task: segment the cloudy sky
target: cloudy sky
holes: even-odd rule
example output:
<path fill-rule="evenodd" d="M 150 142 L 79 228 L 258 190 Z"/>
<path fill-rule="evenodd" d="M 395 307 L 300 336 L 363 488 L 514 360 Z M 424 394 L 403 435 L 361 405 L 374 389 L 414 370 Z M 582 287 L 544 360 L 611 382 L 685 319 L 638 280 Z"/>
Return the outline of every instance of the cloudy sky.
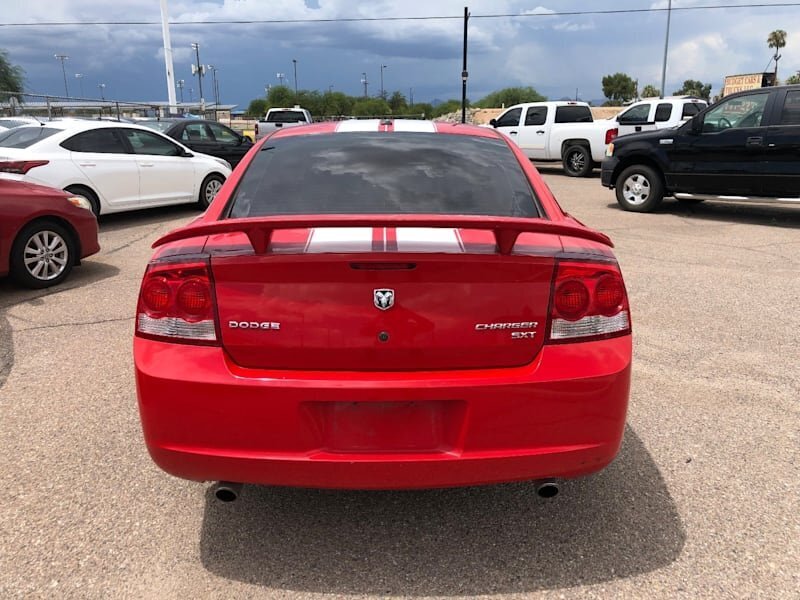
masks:
<path fill-rule="evenodd" d="M 661 8 L 668 0 L 458 0 L 369 0 L 168 0 L 176 79 L 185 79 L 184 100 L 198 96 L 197 80 L 189 70 L 195 56 L 189 44 L 199 41 L 201 62 L 217 66 L 222 101 L 246 106 L 251 99 L 264 95 L 264 86 L 278 84 L 277 73 L 285 74 L 288 85 L 293 86 L 293 59 L 297 60 L 297 78 L 300 89 L 334 89 L 355 95 L 363 92 L 362 71 L 367 73 L 370 95 L 380 92 L 380 66 L 384 64 L 384 84 L 387 91 L 399 90 L 419 101 L 459 97 L 463 25 L 461 19 L 239 24 L 212 24 L 216 21 L 461 16 L 466 3 L 470 9 L 469 97 L 474 100 L 505 86 L 529 85 L 553 99 L 578 93 L 583 99 L 602 99 L 601 77 L 620 70 L 645 83 L 659 85 L 666 19 L 665 12 L 603 15 L 553 15 L 573 11 Z M 0 47 L 8 51 L 11 61 L 25 69 L 28 92 L 64 94 L 61 65 L 53 54 L 69 55 L 66 65 L 70 94 L 99 97 L 98 83 L 105 83 L 105 97 L 130 100 L 167 100 L 159 0 L 3 0 L 0 24 L 26 23 L 135 21 L 155 24 L 0 26 Z M 673 92 L 687 77 L 712 83 L 716 94 L 726 74 L 760 72 L 769 63 L 771 52 L 765 43 L 769 32 L 780 27 L 788 32 L 788 42 L 782 53 L 779 77 L 800 70 L 800 7 L 735 8 L 673 12 L 666 91 Z M 673 0 L 673 7 L 766 3 L 781 4 L 783 0 Z M 206 100 L 211 97 L 210 76 L 203 83 Z M 498 14 L 517 17 L 478 18 Z"/>

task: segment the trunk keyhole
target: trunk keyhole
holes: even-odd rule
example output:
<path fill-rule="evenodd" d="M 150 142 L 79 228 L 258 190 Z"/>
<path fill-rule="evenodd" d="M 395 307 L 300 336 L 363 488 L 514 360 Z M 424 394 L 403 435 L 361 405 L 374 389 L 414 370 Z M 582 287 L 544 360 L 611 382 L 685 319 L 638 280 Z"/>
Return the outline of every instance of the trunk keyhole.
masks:
<path fill-rule="evenodd" d="M 378 339 L 382 342 L 386 342 L 389 340 L 389 336 L 388 332 L 384 331 L 383 331 L 378 334 Z"/>

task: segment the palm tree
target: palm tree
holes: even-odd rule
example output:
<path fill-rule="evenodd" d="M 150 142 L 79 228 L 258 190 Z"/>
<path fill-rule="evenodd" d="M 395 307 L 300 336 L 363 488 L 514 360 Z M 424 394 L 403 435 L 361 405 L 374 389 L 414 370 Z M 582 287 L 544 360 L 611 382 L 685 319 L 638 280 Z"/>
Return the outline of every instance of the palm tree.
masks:
<path fill-rule="evenodd" d="M 769 48 L 775 48 L 775 53 L 773 58 L 775 62 L 775 69 L 774 73 L 775 81 L 774 85 L 777 85 L 777 78 L 778 62 L 781 57 L 778 51 L 786 45 L 786 39 L 787 35 L 786 31 L 778 29 L 771 32 L 768 37 L 767 42 Z"/>

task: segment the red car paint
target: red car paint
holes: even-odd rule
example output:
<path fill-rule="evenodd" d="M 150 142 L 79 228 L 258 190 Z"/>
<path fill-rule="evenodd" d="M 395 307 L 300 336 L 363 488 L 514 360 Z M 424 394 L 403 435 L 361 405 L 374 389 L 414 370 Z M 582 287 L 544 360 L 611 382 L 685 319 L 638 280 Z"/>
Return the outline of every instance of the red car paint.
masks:
<path fill-rule="evenodd" d="M 37 219 L 50 219 L 65 225 L 74 235 L 79 247 L 79 258 L 84 258 L 99 252 L 97 220 L 91 211 L 75 206 L 66 200 L 71 195 L 60 190 L 35 184 L 0 178 L 0 276 L 8 274 L 11 248 L 19 232 L 29 223 Z"/>
<path fill-rule="evenodd" d="M 508 481 L 577 477 L 600 470 L 614 459 L 621 443 L 629 394 L 631 361 L 629 305 L 610 241 L 564 213 L 535 169 L 513 143 L 509 145 L 537 196 L 547 218 L 451 217 L 444 215 L 314 215 L 237 219 L 223 218 L 229 198 L 261 147 L 270 139 L 299 135 L 334 135 L 338 124 L 326 123 L 277 132 L 254 147 L 202 217 L 159 240 L 140 293 L 134 353 L 140 412 L 147 446 L 155 462 L 167 472 L 187 479 L 330 488 L 391 489 L 473 485 Z M 318 240 L 340 227 L 372 227 L 369 239 L 347 239 L 339 250 L 313 249 Z M 502 139 L 494 130 L 437 124 L 438 133 Z M 611 324 L 612 332 L 579 337 L 580 325 Z M 375 291 L 395 289 L 394 306 L 382 311 Z M 408 235 L 411 228 L 423 232 L 421 241 Z M 189 330 L 198 338 L 169 337 Z M 388 137 L 394 128 L 381 126 Z"/>

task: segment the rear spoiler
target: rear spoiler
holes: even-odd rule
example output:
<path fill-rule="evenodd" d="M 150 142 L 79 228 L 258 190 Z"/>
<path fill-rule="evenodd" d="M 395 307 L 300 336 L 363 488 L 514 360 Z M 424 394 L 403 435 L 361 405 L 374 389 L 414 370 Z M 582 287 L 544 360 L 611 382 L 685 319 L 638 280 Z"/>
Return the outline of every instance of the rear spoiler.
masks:
<path fill-rule="evenodd" d="M 593 241 L 612 247 L 613 243 L 606 235 L 581 226 L 529 218 L 460 215 L 385 215 L 381 214 L 363 215 L 293 215 L 226 219 L 207 223 L 193 224 L 174 230 L 153 242 L 153 248 L 175 241 L 201 236 L 230 233 L 244 233 L 248 238 L 256 254 L 267 254 L 272 234 L 276 230 L 337 227 L 399 227 L 446 228 L 488 230 L 493 232 L 500 255 L 507 255 L 511 253 L 519 235 L 523 233 L 541 233 L 570 236 Z"/>

